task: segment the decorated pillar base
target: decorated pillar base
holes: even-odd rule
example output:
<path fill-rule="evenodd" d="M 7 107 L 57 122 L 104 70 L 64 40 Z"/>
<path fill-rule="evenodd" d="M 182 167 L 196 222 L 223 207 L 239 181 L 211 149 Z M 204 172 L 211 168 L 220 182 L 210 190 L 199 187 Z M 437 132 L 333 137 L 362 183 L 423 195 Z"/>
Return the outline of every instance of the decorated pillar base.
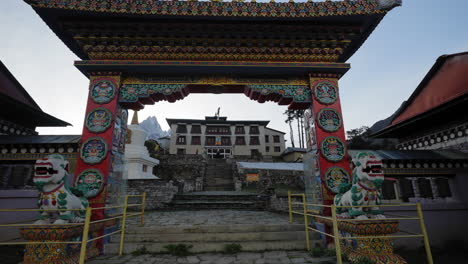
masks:
<path fill-rule="evenodd" d="M 345 239 L 341 241 L 344 252 L 351 263 L 359 263 L 360 258 L 367 257 L 377 264 L 406 264 L 407 262 L 400 256 L 393 252 L 393 240 L 389 238 L 369 238 L 367 239 Z M 374 222 L 370 221 L 363 222 L 359 221 L 339 222 L 338 228 L 342 237 L 358 237 L 377 236 L 390 235 L 399 231 L 399 221 L 391 221 L 379 220 Z"/>
<path fill-rule="evenodd" d="M 80 248 L 82 244 L 45 244 L 31 244 L 26 246 L 23 264 L 72 264 L 79 263 Z M 82 241 L 81 237 L 83 232 L 83 226 L 75 226 L 63 225 L 49 226 L 38 226 L 23 228 L 20 231 L 22 238 L 30 242 L 60 241 L 64 242 L 75 241 Z M 100 254 L 99 250 L 96 244 L 98 240 L 87 243 L 86 259 L 96 256 Z M 103 225 L 102 223 L 90 224 L 90 239 L 97 236 L 98 231 L 102 229 Z"/>

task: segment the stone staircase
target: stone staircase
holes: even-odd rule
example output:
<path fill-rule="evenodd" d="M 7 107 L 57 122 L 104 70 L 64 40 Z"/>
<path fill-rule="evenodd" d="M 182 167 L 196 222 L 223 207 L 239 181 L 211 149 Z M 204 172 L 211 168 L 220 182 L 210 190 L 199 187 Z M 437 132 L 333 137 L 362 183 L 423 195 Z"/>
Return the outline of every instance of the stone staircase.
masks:
<path fill-rule="evenodd" d="M 208 159 L 205 175 L 205 180 L 204 191 L 233 191 L 234 187 L 232 171 L 231 165 L 227 163 L 225 159 Z"/>
<path fill-rule="evenodd" d="M 150 252 L 154 253 L 167 251 L 164 246 L 168 245 L 181 244 L 192 245 L 190 252 L 194 253 L 223 251 L 225 245 L 232 244 L 240 244 L 243 251 L 289 250 L 302 250 L 306 249 L 304 226 L 303 224 L 253 224 L 233 225 L 169 226 L 139 227 L 128 227 L 125 237 L 124 253 L 127 254 L 144 247 Z M 110 243 L 105 245 L 105 254 L 114 254 L 118 253 L 120 236 L 112 236 Z M 319 238 L 311 233 L 311 239 L 315 240 Z"/>
<path fill-rule="evenodd" d="M 250 210 L 263 210 L 267 207 L 268 196 L 260 195 L 252 193 L 229 191 L 207 191 L 205 192 L 198 192 L 179 194 L 175 196 L 171 203 L 172 209 L 183 210 L 195 210 L 218 209 L 227 209 Z"/>

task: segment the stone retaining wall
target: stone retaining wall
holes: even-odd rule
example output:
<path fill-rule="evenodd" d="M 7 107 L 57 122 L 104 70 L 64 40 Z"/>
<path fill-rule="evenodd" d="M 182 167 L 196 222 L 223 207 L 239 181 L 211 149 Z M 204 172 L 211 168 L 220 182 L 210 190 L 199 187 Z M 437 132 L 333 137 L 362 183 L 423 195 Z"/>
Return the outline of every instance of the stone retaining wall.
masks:
<path fill-rule="evenodd" d="M 146 203 L 146 210 L 161 209 L 167 207 L 167 204 L 171 202 L 175 194 L 178 193 L 179 189 L 172 181 L 161 180 L 145 179 L 140 180 L 127 180 L 127 194 L 132 195 L 139 195 L 146 191 L 147 196 Z M 128 203 L 140 203 L 142 199 L 138 198 L 131 198 Z"/>

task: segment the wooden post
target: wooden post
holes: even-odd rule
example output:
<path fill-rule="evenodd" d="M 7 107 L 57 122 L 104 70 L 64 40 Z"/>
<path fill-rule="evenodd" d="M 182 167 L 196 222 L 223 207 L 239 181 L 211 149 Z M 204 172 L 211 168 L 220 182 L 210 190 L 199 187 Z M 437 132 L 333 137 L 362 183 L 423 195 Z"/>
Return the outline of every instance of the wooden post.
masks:
<path fill-rule="evenodd" d="M 146 197 L 146 192 L 143 192 L 142 198 L 141 213 L 141 226 L 145 225 L 144 224 L 145 219 L 144 218 L 145 207 Z"/>
<path fill-rule="evenodd" d="M 341 248 L 338 228 L 338 224 L 336 212 L 336 205 L 332 204 L 334 205 L 331 205 L 331 210 L 333 226 L 333 232 L 335 245 L 337 261 L 337 264 L 342 264 Z"/>
<path fill-rule="evenodd" d="M 306 242 L 307 250 L 309 251 L 311 250 L 310 245 L 310 241 L 308 225 L 309 223 L 307 213 L 306 197 L 305 194 L 302 194 L 303 207 L 304 221 L 306 238 Z"/>
<path fill-rule="evenodd" d="M 85 221 L 84 225 L 83 230 L 81 245 L 80 251 L 79 264 L 84 264 L 85 262 L 86 256 L 86 252 L 88 240 L 89 229 L 90 225 L 90 221 L 92 212 L 92 209 L 89 205 L 86 210 Z"/>
<path fill-rule="evenodd" d="M 423 235 L 424 244 L 427 257 L 427 260 L 428 264 L 433 264 L 432 252 L 431 251 L 430 244 L 427 233 L 426 228 L 424 222 L 422 210 L 421 205 L 421 203 L 417 203 L 416 205 L 421 231 Z"/>
<path fill-rule="evenodd" d="M 289 221 L 291 225 L 293 221 L 292 209 L 291 198 L 291 191 L 288 191 L 288 201 L 289 217 Z"/>
<path fill-rule="evenodd" d="M 128 200 L 128 196 L 125 196 L 123 211 L 121 226 L 121 233 L 119 251 L 119 256 L 122 256 L 123 252 L 124 240 L 125 231 L 127 212 Z"/>

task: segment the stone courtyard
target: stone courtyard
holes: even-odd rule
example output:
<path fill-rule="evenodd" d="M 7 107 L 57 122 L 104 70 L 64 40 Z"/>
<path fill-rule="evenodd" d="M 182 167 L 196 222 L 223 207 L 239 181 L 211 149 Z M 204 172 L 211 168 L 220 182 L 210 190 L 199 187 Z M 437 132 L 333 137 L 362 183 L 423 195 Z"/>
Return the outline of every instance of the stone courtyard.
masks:
<path fill-rule="evenodd" d="M 145 226 L 187 226 L 192 225 L 196 226 L 219 225 L 261 224 L 273 224 L 277 225 L 282 224 L 289 225 L 289 219 L 287 214 L 283 213 L 277 213 L 265 211 L 253 211 L 231 210 L 202 210 L 198 211 L 151 211 L 145 212 Z M 139 224 L 139 218 L 132 218 L 128 220 L 130 224 Z M 301 223 L 302 218 L 295 214 L 295 223 Z"/>
<path fill-rule="evenodd" d="M 267 252 L 257 252 L 253 253 L 249 252 L 244 252 L 235 254 L 208 253 L 179 257 L 165 254 L 151 255 L 147 254 L 138 256 L 128 255 L 120 257 L 118 256 L 104 256 L 98 257 L 91 261 L 86 262 L 89 264 L 158 264 L 239 264 L 307 264 L 311 263 L 318 264 L 330 264 L 336 262 L 335 258 L 330 257 L 318 258 L 311 257 L 309 253 L 305 251 L 269 251 Z"/>

